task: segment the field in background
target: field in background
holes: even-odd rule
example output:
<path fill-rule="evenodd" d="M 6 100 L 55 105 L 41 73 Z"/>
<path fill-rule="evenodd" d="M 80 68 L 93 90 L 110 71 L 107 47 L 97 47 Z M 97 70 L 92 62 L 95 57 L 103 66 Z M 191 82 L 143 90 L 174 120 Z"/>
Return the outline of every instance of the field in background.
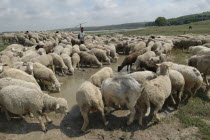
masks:
<path fill-rule="evenodd" d="M 182 25 L 170 26 L 156 27 L 158 26 L 152 27 L 148 27 L 143 30 L 130 31 L 126 32 L 118 32 L 120 33 L 128 36 L 129 35 L 168 35 L 170 36 L 175 35 L 190 34 L 188 33 L 197 34 L 210 34 L 210 20 L 205 21 L 197 22 L 194 23 Z M 192 30 L 189 30 L 189 26 L 192 26 Z"/>

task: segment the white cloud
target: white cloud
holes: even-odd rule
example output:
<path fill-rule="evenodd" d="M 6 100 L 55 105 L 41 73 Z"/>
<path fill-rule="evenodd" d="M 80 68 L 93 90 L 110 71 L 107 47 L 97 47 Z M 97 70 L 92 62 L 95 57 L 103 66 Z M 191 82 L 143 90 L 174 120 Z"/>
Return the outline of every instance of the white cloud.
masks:
<path fill-rule="evenodd" d="M 86 26 L 92 26 L 105 25 L 125 23 L 132 22 L 151 21 L 160 16 L 165 16 L 166 18 L 170 18 L 188 14 L 197 13 L 201 12 L 208 11 L 210 6 L 210 0 L 144 0 L 31 0 L 33 1 L 25 0 L 1 0 L 0 11 L 0 32 L 5 31 L 32 30 L 43 30 L 73 27 L 77 25 L 82 22 L 87 22 Z"/>

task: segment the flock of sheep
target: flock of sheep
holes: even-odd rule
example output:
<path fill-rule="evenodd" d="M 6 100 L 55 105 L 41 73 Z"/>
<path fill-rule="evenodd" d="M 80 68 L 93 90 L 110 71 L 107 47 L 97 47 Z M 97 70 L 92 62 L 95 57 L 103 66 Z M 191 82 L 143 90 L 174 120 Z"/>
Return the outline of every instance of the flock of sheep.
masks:
<path fill-rule="evenodd" d="M 80 70 L 80 67 L 96 67 L 101 68 L 104 64 L 106 66 L 94 74 L 86 81 L 81 85 L 76 94 L 76 100 L 80 108 L 84 121 L 81 131 L 85 131 L 89 125 L 88 112 L 97 110 L 101 112 L 103 122 L 106 126 L 108 122 L 106 119 L 104 111 L 105 107 L 108 114 L 110 111 L 110 107 L 119 108 L 124 104 L 130 111 L 130 115 L 126 125 L 130 125 L 134 120 L 136 112 L 139 112 L 139 125 L 142 125 L 143 117 L 149 115 L 151 111 L 150 103 L 154 104 L 154 110 L 153 114 L 157 120 L 160 120 L 158 112 L 163 106 L 166 100 L 170 97 L 177 109 L 184 96 L 188 99 L 194 96 L 203 83 L 203 78 L 208 87 L 208 81 L 206 77 L 210 72 L 210 55 L 209 57 L 210 50 L 209 45 L 210 41 L 209 36 L 205 35 L 201 36 L 185 35 L 176 37 L 150 36 L 141 37 L 137 36 L 133 36 L 125 37 L 121 35 L 112 36 L 106 35 L 97 35 L 99 36 L 87 35 L 85 38 L 85 44 L 81 44 L 77 38 L 77 34 L 70 32 L 29 32 L 23 33 L 3 34 L 2 41 L 12 43 L 4 51 L 0 52 L 0 107 L 5 113 L 8 120 L 10 120 L 9 112 L 18 115 L 23 118 L 27 114 L 36 117 L 40 123 L 43 131 L 46 133 L 47 129 L 42 120 L 43 115 L 48 123 L 53 122 L 45 113 L 53 112 L 65 114 L 68 109 L 67 101 L 63 98 L 52 97 L 41 90 L 55 91 L 60 92 L 61 84 L 57 78 L 56 74 L 64 76 L 74 74 L 76 69 Z M 170 53 L 173 48 L 190 49 L 194 55 L 189 60 L 188 65 L 183 65 L 169 62 Z M 113 71 L 108 65 L 117 62 L 120 53 L 127 55 L 122 63 L 118 68 L 120 72 L 123 67 L 127 66 L 127 72 L 130 67 L 131 73 L 121 76 L 116 76 Z M 187 91 L 186 95 L 183 95 L 183 91 Z"/>

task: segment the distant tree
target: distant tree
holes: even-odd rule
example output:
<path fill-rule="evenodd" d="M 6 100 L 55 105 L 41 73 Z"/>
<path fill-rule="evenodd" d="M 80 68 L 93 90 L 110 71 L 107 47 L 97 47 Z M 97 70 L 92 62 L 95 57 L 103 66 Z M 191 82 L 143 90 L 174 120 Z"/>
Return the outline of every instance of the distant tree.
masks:
<path fill-rule="evenodd" d="M 163 26 L 167 24 L 167 19 L 164 17 L 159 17 L 155 20 L 155 24 L 158 26 Z"/>

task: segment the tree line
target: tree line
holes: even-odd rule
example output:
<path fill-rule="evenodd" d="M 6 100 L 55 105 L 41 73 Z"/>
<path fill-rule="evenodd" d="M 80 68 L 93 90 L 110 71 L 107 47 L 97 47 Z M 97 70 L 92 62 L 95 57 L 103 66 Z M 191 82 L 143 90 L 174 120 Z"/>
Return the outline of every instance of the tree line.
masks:
<path fill-rule="evenodd" d="M 167 19 L 164 17 L 159 17 L 153 22 L 149 22 L 144 25 L 146 26 L 164 26 L 177 25 L 188 24 L 194 22 L 202 21 L 206 20 L 210 20 L 210 12 L 203 12 L 205 13 L 191 15 L 179 17 L 177 18 Z"/>

